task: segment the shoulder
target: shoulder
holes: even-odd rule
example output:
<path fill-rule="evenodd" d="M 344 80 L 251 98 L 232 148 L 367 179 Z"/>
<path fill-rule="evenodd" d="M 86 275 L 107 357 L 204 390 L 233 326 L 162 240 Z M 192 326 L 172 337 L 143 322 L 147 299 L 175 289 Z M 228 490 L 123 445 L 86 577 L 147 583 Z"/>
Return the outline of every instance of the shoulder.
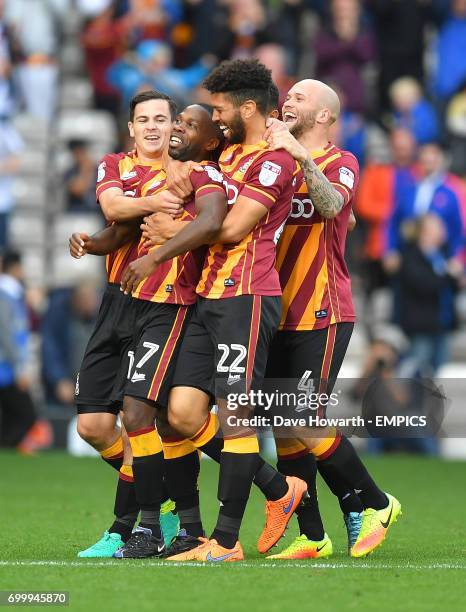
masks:
<path fill-rule="evenodd" d="M 359 173 L 359 163 L 356 157 L 350 151 L 343 150 L 336 148 L 334 154 L 336 157 L 331 161 L 329 165 L 342 166 L 346 166 L 354 172 Z"/>
<path fill-rule="evenodd" d="M 194 188 L 198 187 L 198 186 L 210 183 L 219 184 L 223 184 L 223 175 L 220 171 L 218 165 L 214 162 L 203 162 L 203 172 L 192 170 L 190 173 L 190 178 Z"/>

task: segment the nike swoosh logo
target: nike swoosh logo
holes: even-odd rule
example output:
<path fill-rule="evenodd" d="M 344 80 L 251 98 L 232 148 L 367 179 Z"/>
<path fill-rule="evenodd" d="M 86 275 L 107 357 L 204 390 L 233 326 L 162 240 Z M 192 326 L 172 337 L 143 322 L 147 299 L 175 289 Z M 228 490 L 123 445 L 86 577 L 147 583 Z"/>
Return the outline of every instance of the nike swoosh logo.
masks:
<path fill-rule="evenodd" d="M 165 545 L 161 545 L 163 546 L 158 546 L 158 553 L 160 553 L 164 551 L 165 547 Z"/>
<path fill-rule="evenodd" d="M 316 550 L 316 552 L 320 552 L 327 544 L 329 542 L 325 542 L 321 547 L 317 547 Z"/>
<path fill-rule="evenodd" d="M 212 557 L 211 552 L 207 553 L 206 560 L 209 561 L 216 562 L 223 561 L 231 557 L 236 551 L 235 551 L 216 557 Z"/>
<path fill-rule="evenodd" d="M 293 492 L 292 497 L 288 505 L 284 507 L 283 508 L 284 513 L 287 514 L 290 512 L 294 502 L 295 498 L 295 490 L 293 487 Z"/>
<path fill-rule="evenodd" d="M 393 502 L 390 509 L 390 512 L 388 518 L 386 522 L 380 521 L 380 522 L 384 529 L 387 529 L 389 525 L 393 510 Z"/>

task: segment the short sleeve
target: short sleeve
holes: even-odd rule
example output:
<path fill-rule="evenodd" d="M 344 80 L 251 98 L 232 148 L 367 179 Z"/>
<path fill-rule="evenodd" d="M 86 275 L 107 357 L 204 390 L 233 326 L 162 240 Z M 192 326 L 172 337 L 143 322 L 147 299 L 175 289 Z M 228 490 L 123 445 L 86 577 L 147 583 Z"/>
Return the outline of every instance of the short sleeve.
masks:
<path fill-rule="evenodd" d="M 352 201 L 356 192 L 359 180 L 359 165 L 357 160 L 350 152 L 343 152 L 342 156 L 332 162 L 325 168 L 323 172 L 326 177 L 338 192 L 343 196 L 345 205 Z"/>
<path fill-rule="evenodd" d="M 225 193 L 225 189 L 223 183 L 223 174 L 213 165 L 206 165 L 203 172 L 195 171 L 193 170 L 190 174 L 190 179 L 193 186 L 195 198 L 201 197 L 208 194 L 218 192 Z"/>
<path fill-rule="evenodd" d="M 98 166 L 97 173 L 96 196 L 97 200 L 104 191 L 110 188 L 115 187 L 123 189 L 123 184 L 120 175 L 119 163 L 120 159 L 118 155 L 109 154 L 109 155 L 104 156 Z"/>
<path fill-rule="evenodd" d="M 267 151 L 257 159 L 254 162 L 248 170 L 244 178 L 244 185 L 239 194 L 258 202 L 267 208 L 270 209 L 280 196 L 286 186 L 293 181 L 294 174 L 296 173 L 296 164 L 291 156 L 285 150 Z"/>

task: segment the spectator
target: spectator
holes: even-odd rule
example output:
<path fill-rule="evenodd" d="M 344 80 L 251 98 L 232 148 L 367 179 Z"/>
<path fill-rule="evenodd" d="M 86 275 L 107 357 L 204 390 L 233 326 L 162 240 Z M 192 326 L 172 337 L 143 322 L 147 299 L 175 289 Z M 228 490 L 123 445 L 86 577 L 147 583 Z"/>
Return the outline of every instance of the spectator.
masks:
<path fill-rule="evenodd" d="M 8 243 L 8 224 L 11 211 L 14 205 L 13 182 L 13 176 L 18 171 L 20 163 L 20 154 L 24 147 L 23 142 L 19 135 L 11 123 L 7 118 L 0 118 L 0 250 L 4 249 Z"/>
<path fill-rule="evenodd" d="M 42 374 L 46 390 L 47 400 L 66 406 L 72 406 L 74 399 L 76 378 L 85 349 L 87 341 L 92 332 L 97 311 L 99 298 L 95 284 L 91 282 L 83 282 L 73 289 L 57 289 L 50 295 L 49 304 L 42 323 Z"/>
<path fill-rule="evenodd" d="M 93 87 L 95 104 L 96 108 L 107 110 L 114 113 L 118 107 L 119 101 L 118 93 L 108 82 L 106 76 L 108 69 L 118 58 L 121 54 L 123 49 L 118 27 L 114 15 L 114 7 L 110 5 L 88 22 L 82 33 L 81 40 L 85 55 L 86 68 Z"/>
<path fill-rule="evenodd" d="M 451 170 L 458 175 L 466 179 L 466 81 L 461 91 L 454 95 L 451 99 L 446 110 L 446 124 L 448 130 L 452 161 Z"/>
<path fill-rule="evenodd" d="M 454 311 L 454 292 L 458 279 L 463 275 L 463 266 L 456 260 L 449 257 L 447 246 L 447 229 L 441 218 L 435 214 L 425 214 L 418 219 L 415 240 L 405 246 L 402 252 L 400 268 L 398 276 L 399 288 L 399 321 L 402 329 L 410 341 L 409 357 L 413 363 L 413 375 L 416 371 L 424 375 L 436 375 L 440 366 L 448 361 L 448 334 L 453 329 L 455 320 Z"/>
<path fill-rule="evenodd" d="M 279 91 L 279 104 L 278 108 L 281 109 L 286 97 L 286 95 L 294 83 L 294 81 L 288 76 L 286 66 L 287 61 L 285 49 L 279 45 L 270 43 L 259 46 L 254 53 L 255 57 L 272 71 L 272 78 Z"/>
<path fill-rule="evenodd" d="M 87 142 L 80 140 L 71 140 L 68 146 L 73 158 L 72 166 L 66 172 L 64 178 L 64 182 L 66 186 L 66 201 L 67 210 L 71 212 L 95 212 L 99 209 L 96 206 L 95 187 L 97 176 L 96 165 L 89 153 Z"/>
<path fill-rule="evenodd" d="M 439 34 L 437 44 L 437 63 L 436 72 L 434 78 L 434 88 L 435 92 L 442 100 L 446 100 L 460 90 L 466 81 L 466 0 L 452 0 L 451 5 L 451 14 L 441 28 Z"/>
<path fill-rule="evenodd" d="M 359 0 L 332 0 L 330 4 L 330 20 L 318 34 L 315 41 L 316 67 L 316 78 L 326 81 L 330 80 L 338 82 L 345 95 L 347 108 L 351 111 L 362 112 L 366 109 L 365 88 L 362 71 L 375 57 L 375 49 L 373 36 L 371 30 L 362 24 L 361 8 Z"/>
<path fill-rule="evenodd" d="M 382 110 L 388 110 L 389 106 L 388 89 L 394 81 L 403 76 L 409 76 L 422 83 L 424 79 L 423 61 L 426 26 L 432 16 L 431 3 L 417 0 L 403 0 L 403 2 L 396 2 L 392 0 L 367 0 L 366 4 L 373 18 L 379 53 L 379 72 L 378 77 L 379 103 Z"/>
<path fill-rule="evenodd" d="M 29 390 L 31 382 L 27 373 L 28 359 L 29 329 L 29 323 L 23 285 L 23 271 L 20 255 L 15 252 L 11 251 L 5 253 L 2 259 L 0 279 L 0 407 L 1 421 L 0 446 L 15 447 L 20 443 L 36 421 L 36 414 Z"/>
<path fill-rule="evenodd" d="M 386 242 L 388 224 L 394 210 L 403 206 L 403 202 L 412 201 L 416 187 L 416 180 L 413 168 L 416 150 L 416 145 L 411 132 L 398 128 L 391 131 L 390 138 L 391 162 L 387 164 L 377 163 L 369 163 L 362 173 L 355 208 L 357 216 L 366 226 L 367 233 L 364 248 L 364 257 L 366 273 L 366 291 L 369 296 L 376 289 L 386 285 L 386 278 L 382 263 L 382 259 L 387 247 Z"/>
<path fill-rule="evenodd" d="M 6 25 L 2 20 L 2 0 L 0 0 L 0 117 L 4 117 L 10 115 L 13 109 L 13 99 L 10 79 L 11 73 L 10 40 Z"/>
<path fill-rule="evenodd" d="M 394 117 L 395 125 L 402 127 L 411 131 L 418 144 L 424 144 L 435 141 L 439 138 L 439 128 L 438 119 L 434 108 L 423 96 L 422 90 L 418 82 L 414 79 L 410 77 L 403 77 L 398 79 L 391 85 L 389 93 L 394 111 Z"/>
<path fill-rule="evenodd" d="M 399 254 L 406 240 L 412 239 L 415 219 L 429 212 L 436 214 L 442 219 L 446 226 L 448 258 L 458 256 L 463 246 L 463 226 L 458 196 L 449 185 L 449 178 L 445 168 L 446 164 L 445 156 L 440 146 L 436 144 L 423 145 L 419 152 L 419 172 L 420 178 L 415 191 L 411 198 L 407 197 L 402 200 L 398 201 L 389 223 L 388 234 L 388 252 L 385 256 L 384 264 L 386 269 L 391 272 L 395 271 L 399 263 Z"/>
<path fill-rule="evenodd" d="M 358 160 L 361 168 L 365 163 L 366 150 L 368 131 L 368 123 L 362 114 L 351 111 L 347 108 L 345 94 L 340 88 L 338 84 L 329 83 L 332 88 L 336 91 L 340 100 L 340 114 L 336 122 L 332 127 L 332 141 L 344 150 L 350 151 Z"/>
<path fill-rule="evenodd" d="M 59 26 L 60 20 L 66 13 L 69 7 L 69 0 L 17 0 L 5 4 L 5 19 L 13 31 L 17 64 L 15 71 L 15 78 L 22 102 L 27 112 L 46 120 L 51 120 L 55 113 L 57 99 L 58 69 L 56 58 L 59 46 Z"/>
<path fill-rule="evenodd" d="M 181 107 L 188 102 L 190 91 L 196 87 L 209 72 L 209 66 L 200 61 L 186 69 L 177 69 L 172 67 L 172 52 L 169 46 L 164 43 L 154 40 L 145 40 L 138 45 L 134 59 L 129 55 L 113 64 L 108 71 L 108 81 L 121 93 L 123 100 L 123 105 L 126 106 L 133 95 L 143 87 L 152 88 L 163 91 L 172 97 Z"/>

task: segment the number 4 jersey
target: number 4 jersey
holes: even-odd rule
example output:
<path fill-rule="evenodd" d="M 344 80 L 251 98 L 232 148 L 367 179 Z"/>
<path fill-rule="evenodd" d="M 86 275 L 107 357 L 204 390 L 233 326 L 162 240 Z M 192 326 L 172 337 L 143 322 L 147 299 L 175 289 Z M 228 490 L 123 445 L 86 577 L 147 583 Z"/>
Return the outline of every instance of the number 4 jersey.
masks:
<path fill-rule="evenodd" d="M 280 329 L 287 330 L 308 330 L 325 328 L 334 323 L 355 321 L 355 315 L 351 292 L 351 284 L 344 257 L 348 222 L 354 195 L 357 187 L 359 175 L 358 161 L 351 153 L 341 150 L 329 143 L 324 149 L 311 152 L 312 158 L 322 172 L 344 199 L 344 208 L 334 219 L 323 218 L 314 208 L 302 171 L 298 174 L 297 187 L 293 197 L 292 210 L 285 227 L 277 249 L 277 267 L 283 292 L 282 302 L 283 306 Z"/>

